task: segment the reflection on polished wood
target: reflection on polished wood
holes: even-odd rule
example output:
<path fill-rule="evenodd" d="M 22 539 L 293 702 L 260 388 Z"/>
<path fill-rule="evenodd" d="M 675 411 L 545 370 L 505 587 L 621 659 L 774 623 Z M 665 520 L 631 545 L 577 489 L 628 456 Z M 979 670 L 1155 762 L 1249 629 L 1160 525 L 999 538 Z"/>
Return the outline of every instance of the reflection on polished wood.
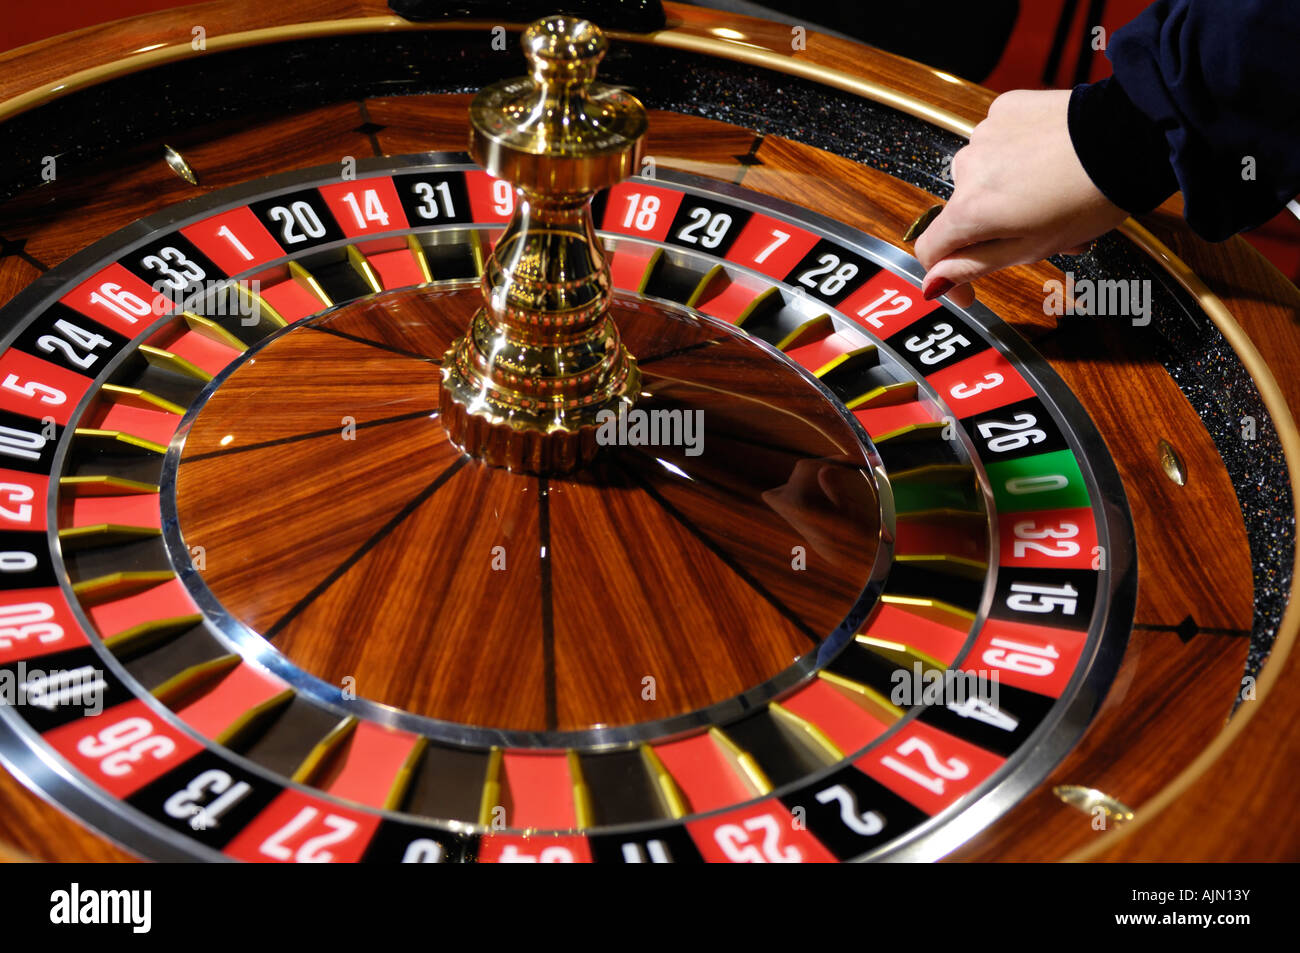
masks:
<path fill-rule="evenodd" d="M 74 861 L 86 863 L 108 863 L 133 861 L 133 855 L 91 831 L 23 786 L 21 782 L 4 770 L 0 770 L 0 838 L 4 846 L 0 848 L 0 863 L 36 861 Z"/>
<path fill-rule="evenodd" d="M 588 471 L 547 481 L 463 460 L 436 421 L 437 367 L 366 343 L 392 322 L 419 329 L 418 351 L 440 353 L 479 304 L 477 286 L 460 290 L 396 292 L 350 305 L 279 338 L 230 375 L 195 419 L 181 458 L 177 488 L 179 523 L 187 545 L 205 548 L 204 580 L 222 604 L 302 668 L 336 685 L 351 675 L 361 696 L 438 719 L 512 730 L 574 729 L 663 719 L 726 700 L 775 676 L 834 630 L 851 610 L 870 577 L 879 530 L 877 505 L 853 431 L 826 398 L 781 362 L 721 325 L 704 325 L 646 302 L 619 298 L 613 312 L 625 337 L 647 360 L 640 411 L 698 415 L 700 445 L 606 447 Z M 809 463 L 858 473 L 827 499 Z M 793 566 L 797 547 L 807 550 L 805 569 Z M 356 419 L 355 434 L 344 434 L 343 419 Z"/>

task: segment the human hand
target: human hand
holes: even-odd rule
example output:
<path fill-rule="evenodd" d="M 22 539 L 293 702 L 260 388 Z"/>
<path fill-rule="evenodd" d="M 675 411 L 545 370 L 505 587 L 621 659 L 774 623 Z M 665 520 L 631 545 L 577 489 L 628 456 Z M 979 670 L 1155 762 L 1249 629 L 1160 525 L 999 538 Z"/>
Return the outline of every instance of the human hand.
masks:
<path fill-rule="evenodd" d="M 914 244 L 915 254 L 927 271 L 921 290 L 927 300 L 946 294 L 957 304 L 968 307 L 975 300 L 970 281 L 1011 265 L 1034 262 L 1058 253 L 1080 253 L 1090 241 L 1115 227 L 1127 217 L 1127 212 L 1110 202 L 1093 184 L 1076 156 L 1067 125 L 1070 90 L 1019 91 L 1004 93 L 991 104 L 987 117 L 974 128 L 968 145 L 956 152 L 951 167 L 955 187 L 951 200 Z"/>
<path fill-rule="evenodd" d="M 818 555 L 834 565 L 848 568 L 857 565 L 862 555 L 857 549 L 845 546 L 843 520 L 876 511 L 878 504 L 864 468 L 866 462 L 845 455 L 828 458 L 803 458 L 796 463 L 787 482 L 781 486 L 761 492 L 762 501 L 787 522 Z"/>

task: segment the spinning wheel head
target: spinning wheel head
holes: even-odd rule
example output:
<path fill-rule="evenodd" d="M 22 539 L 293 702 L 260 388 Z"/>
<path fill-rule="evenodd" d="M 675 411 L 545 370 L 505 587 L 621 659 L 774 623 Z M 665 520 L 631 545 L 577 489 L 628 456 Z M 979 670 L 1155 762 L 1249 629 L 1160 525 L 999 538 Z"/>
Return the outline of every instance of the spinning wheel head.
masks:
<path fill-rule="evenodd" d="M 517 189 L 515 212 L 485 268 L 482 284 L 485 300 L 464 337 L 455 342 L 444 358 L 441 415 L 449 437 L 458 447 L 492 465 L 541 474 L 572 471 L 595 458 L 597 416 L 635 400 L 641 376 L 609 315 L 610 280 L 608 263 L 593 228 L 590 203 L 595 192 L 629 176 L 639 158 L 646 125 L 645 110 L 635 98 L 593 80 L 607 43 L 599 29 L 586 20 L 558 16 L 536 21 L 523 36 L 523 47 L 532 67 L 531 76 L 496 84 L 481 91 L 471 105 L 471 153 L 482 166 Z"/>

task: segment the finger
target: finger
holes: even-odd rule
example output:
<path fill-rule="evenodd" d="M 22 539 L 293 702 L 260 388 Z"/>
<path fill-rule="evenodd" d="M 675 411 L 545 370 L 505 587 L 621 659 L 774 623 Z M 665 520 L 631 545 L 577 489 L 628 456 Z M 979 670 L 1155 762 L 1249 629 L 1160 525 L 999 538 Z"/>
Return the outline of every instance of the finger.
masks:
<path fill-rule="evenodd" d="M 939 261 L 927 272 L 922 287 L 923 297 L 929 300 L 943 294 L 951 294 L 953 289 L 1005 267 L 1038 259 L 1028 238 L 1008 238 L 982 242 L 962 248 Z"/>
<path fill-rule="evenodd" d="M 927 270 L 940 260 L 961 248 L 981 242 L 1003 237 L 999 232 L 997 224 L 988 220 L 983 220 L 972 213 L 969 202 L 962 197 L 963 193 L 955 193 L 953 198 L 913 245 L 915 255 Z"/>
<path fill-rule="evenodd" d="M 947 297 L 954 303 L 963 308 L 969 308 L 974 304 L 976 297 L 973 286 L 969 284 L 962 284 L 954 287 L 947 293 Z"/>
<path fill-rule="evenodd" d="M 953 303 L 968 309 L 975 302 L 975 290 L 969 285 L 961 285 L 946 278 L 927 278 L 920 287 L 920 296 L 930 302 L 946 294 Z"/>
<path fill-rule="evenodd" d="M 970 284 L 956 284 L 950 280 L 941 278 L 926 279 L 922 286 L 922 292 L 924 300 L 933 300 L 941 296 L 946 296 L 952 301 L 962 307 L 968 307 L 975 302 L 975 292 Z"/>
<path fill-rule="evenodd" d="M 837 462 L 823 465 L 818 472 L 818 483 L 822 492 L 834 507 L 841 508 L 851 504 L 855 493 L 860 490 L 862 479 L 860 468 L 847 467 Z"/>
<path fill-rule="evenodd" d="M 947 254 L 964 244 L 961 240 L 962 223 L 960 211 L 955 209 L 951 200 L 912 245 L 916 257 L 927 270 Z"/>

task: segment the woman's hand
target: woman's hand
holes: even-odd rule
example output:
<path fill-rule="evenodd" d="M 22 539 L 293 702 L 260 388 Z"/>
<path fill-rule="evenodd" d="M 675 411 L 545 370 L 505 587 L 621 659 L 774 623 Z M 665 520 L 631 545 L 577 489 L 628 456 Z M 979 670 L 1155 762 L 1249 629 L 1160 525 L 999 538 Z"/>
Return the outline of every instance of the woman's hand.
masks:
<path fill-rule="evenodd" d="M 927 272 L 921 291 L 927 300 L 947 293 L 958 305 L 967 306 L 975 300 L 970 281 L 1011 265 L 1034 262 L 1060 252 L 1079 253 L 1092 240 L 1117 226 L 1128 214 L 1110 202 L 1092 183 L 1075 154 L 1066 119 L 1071 91 L 1010 91 L 993 101 L 986 119 L 975 127 L 968 145 L 956 152 L 951 166 L 955 192 L 941 213 L 914 244 L 915 253 Z"/>

